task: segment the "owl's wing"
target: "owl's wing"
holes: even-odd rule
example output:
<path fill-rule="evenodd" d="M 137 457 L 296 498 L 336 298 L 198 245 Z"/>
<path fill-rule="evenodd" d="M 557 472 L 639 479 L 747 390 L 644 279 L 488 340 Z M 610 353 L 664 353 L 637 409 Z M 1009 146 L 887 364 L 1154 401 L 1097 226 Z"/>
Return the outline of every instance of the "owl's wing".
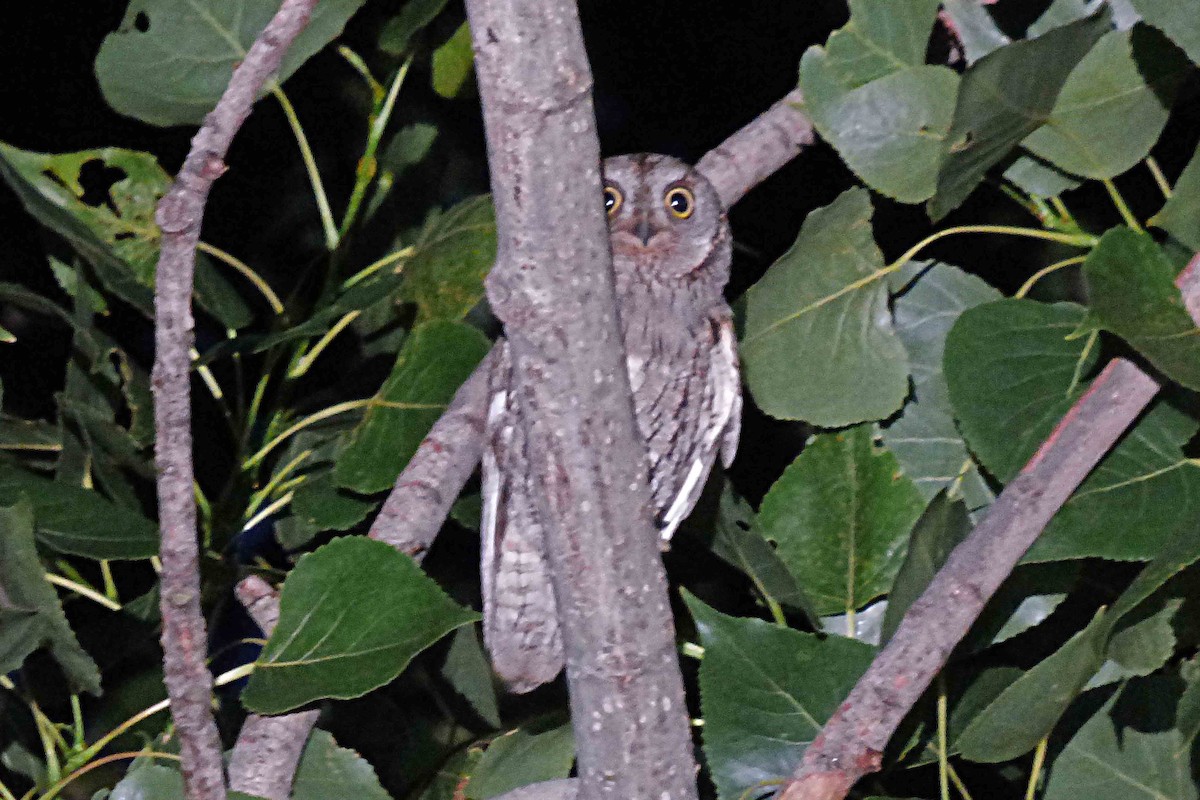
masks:
<path fill-rule="evenodd" d="M 702 404 L 689 463 L 673 500 L 661 517 L 660 534 L 663 541 L 669 541 L 681 522 L 691 511 L 702 492 L 705 480 L 719 451 L 723 465 L 727 467 L 733 462 L 740 432 L 742 402 L 739 366 L 732 320 L 726 308 L 710 317 L 712 340 L 701 357 L 707 362 L 697 365 L 697 373 L 703 377 Z"/>
<path fill-rule="evenodd" d="M 496 671 L 513 692 L 524 693 L 554 679 L 564 664 L 555 598 L 543 546 L 543 531 L 530 488 L 531 470 L 527 455 L 524 429 L 520 422 L 513 393 L 511 355 L 505 342 L 491 376 L 490 401 L 482 466 L 481 577 L 484 612 L 484 637 Z"/>

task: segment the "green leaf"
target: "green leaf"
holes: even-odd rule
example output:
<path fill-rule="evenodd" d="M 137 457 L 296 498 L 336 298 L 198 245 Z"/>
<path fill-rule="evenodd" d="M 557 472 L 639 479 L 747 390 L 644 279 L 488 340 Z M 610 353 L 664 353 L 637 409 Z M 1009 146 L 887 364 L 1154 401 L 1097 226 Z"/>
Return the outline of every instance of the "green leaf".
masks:
<path fill-rule="evenodd" d="M 727 485 L 721 495 L 715 532 L 711 547 L 714 554 L 747 575 L 767 603 L 799 609 L 814 623 L 818 616 L 811 601 L 799 586 L 795 578 L 767 541 L 754 528 L 754 513 L 749 504 L 733 492 L 731 487 Z"/>
<path fill-rule="evenodd" d="M 441 671 L 443 676 L 470 705 L 488 725 L 495 729 L 500 727 L 501 723 L 494 685 L 494 674 L 480 644 L 475 628 L 470 626 L 463 626 L 456 631 Z"/>
<path fill-rule="evenodd" d="M 840 427 L 858 422 L 886 418 L 901 406 L 908 390 L 908 368 L 904 349 L 892 329 L 882 255 L 872 238 L 870 201 L 868 191 L 857 187 L 842 194 L 834 203 L 809 214 L 795 243 L 748 292 L 745 328 L 741 347 L 746 379 L 757 405 L 769 415 L 784 419 L 801 419 L 823 427 Z"/>
<path fill-rule="evenodd" d="M 1195 656 L 1191 659 L 1183 663 L 1180 670 L 1182 676 L 1186 684 L 1177 708 L 1176 726 L 1182 736 L 1181 746 L 1190 745 L 1200 733 L 1200 656 Z"/>
<path fill-rule="evenodd" d="M 1058 96 L 1052 112 L 1045 124 L 1022 143 L 1024 147 L 1067 172 L 1095 179 L 1107 179 L 1123 173 L 1145 158 L 1161 134 L 1177 89 L 1189 65 L 1176 48 L 1156 31 L 1140 26 L 1128 31 L 1113 31 L 1102 37 L 1071 73 Z"/>
<path fill-rule="evenodd" d="M 465 316 L 484 296 L 483 281 L 496 258 L 496 224 L 490 196 L 483 195 L 463 201 L 444 213 L 431 215 L 413 245 L 416 251 L 404 267 L 404 281 L 398 296 L 400 301 L 416 303 L 419 321 L 438 319 L 458 320 Z"/>
<path fill-rule="evenodd" d="M 1085 338 L 1068 339 L 1083 320 L 1084 309 L 1072 304 L 1047 305 L 1028 300 L 1008 299 L 979 305 L 962 313 L 949 332 L 945 345 L 944 366 L 950 401 L 971 451 L 994 476 L 1006 483 L 1015 476 L 1086 387 L 1082 380 L 1095 363 L 1095 354 Z"/>
<path fill-rule="evenodd" d="M 1111 621 L 1100 611 L 1085 629 L 1073 636 L 1063 647 L 1028 671 L 1009 686 L 979 715 L 972 720 L 956 742 L 960 752 L 968 760 L 987 763 L 996 763 L 1016 758 L 1033 749 L 1051 730 L 1103 661 L 1104 646 L 1111 628 Z"/>
<path fill-rule="evenodd" d="M 523 729 L 498 737 L 492 741 L 474 769 L 464 795 L 471 800 L 485 800 L 529 784 L 564 778 L 569 774 L 575 756 L 572 726 L 568 723 L 541 733 L 532 733 Z"/>
<path fill-rule="evenodd" d="M 389 142 L 379 162 L 395 176 L 402 174 L 406 169 L 422 161 L 429 151 L 438 134 L 437 126 L 427 123 L 415 123 L 401 128 Z"/>
<path fill-rule="evenodd" d="M 156 204 L 170 187 L 172 180 L 151 154 L 117 148 L 106 148 L 53 155 L 20 150 L 0 142 L 0 175 L 17 194 L 27 212 L 49 229 L 66 240 L 96 271 L 96 276 L 107 289 L 147 315 L 152 315 L 152 291 L 161 235 L 154 218 Z M 229 329 L 242 328 L 253 319 L 249 309 L 234 289 L 203 256 L 196 263 L 196 289 L 198 301 Z M 116 170 L 122 175 L 108 188 L 107 197 L 92 199 L 85 186 L 84 170 Z"/>
<path fill-rule="evenodd" d="M 987 170 L 1001 161 L 1015 146 L 1049 119 L 1060 91 L 1073 69 L 1110 26 L 1103 14 L 1098 15 L 1055 29 L 1036 39 L 1015 42 L 992 52 L 968 68 L 960 85 L 953 123 L 945 141 L 944 158 L 938 177 L 937 192 L 929 204 L 929 215 L 937 221 L 959 206 L 982 180 Z"/>
<path fill-rule="evenodd" d="M 283 713 L 320 698 L 353 699 L 394 679 L 415 655 L 453 629 L 478 619 L 478 615 L 453 603 L 409 558 L 385 544 L 360 537 L 344 537 L 302 557 L 285 582 L 282 590 L 280 619 L 242 696 L 246 706 L 260 713 Z"/>
<path fill-rule="evenodd" d="M 67 620 L 55 591 L 45 579 L 45 572 L 38 557 L 33 534 L 34 509 L 26 499 L 6 507 L 0 504 L 0 598 L 4 607 L 0 613 L 0 667 L 5 673 L 17 668 L 28 654 L 45 643 L 75 690 L 100 695 L 101 675 L 95 663 L 79 644 Z"/>
<path fill-rule="evenodd" d="M 379 46 L 382 51 L 391 55 L 404 55 L 407 51 L 412 38 L 432 21 L 446 5 L 449 0 L 409 0 L 402 7 L 399 13 L 384 25 L 380 34 Z"/>
<path fill-rule="evenodd" d="M 195 3 L 190 0 L 132 0 L 119 29 L 104 39 L 96 59 L 96 74 L 106 101 L 118 112 L 159 126 L 199 124 L 220 98 L 236 65 L 245 59 L 250 46 L 279 8 L 275 0 L 232 0 L 220 3 Z M 288 49 L 274 81 L 282 84 L 296 69 L 335 38 L 365 0 L 323 0 L 314 9 L 308 23 Z"/>
<path fill-rule="evenodd" d="M 908 535 L 925 504 L 912 482 L 901 473 L 893 455 L 874 446 L 871 426 L 864 425 L 842 432 L 815 436 L 769 491 L 761 504 L 757 528 L 764 538 L 777 543 L 776 552 L 811 599 L 819 615 L 853 612 L 887 591 L 904 558 Z"/>
<path fill-rule="evenodd" d="M 336 797 L 354 798 L 358 800 L 391 800 L 391 796 L 382 788 L 371 764 L 352 750 L 337 746 L 332 735 L 324 730 L 314 728 L 304 749 L 297 771 L 291 795 L 292 800 L 323 800 Z"/>
<path fill-rule="evenodd" d="M 857 87 L 896 71 L 924 64 L 927 46 L 938 8 L 937 0 L 894 0 L 885 6 L 871 0 L 850 0 L 850 21 L 841 29 L 831 34 L 826 45 L 830 69 L 835 80 L 849 88 Z"/>
<path fill-rule="evenodd" d="M 890 640 L 904 615 L 920 595 L 949 556 L 950 552 L 970 533 L 972 527 L 965 505 L 960 501 L 950 501 L 944 491 L 938 493 L 914 525 L 908 544 L 907 553 L 890 590 L 882 630 L 882 641 Z"/>
<path fill-rule="evenodd" d="M 446 42 L 436 49 L 432 57 L 432 86 L 435 92 L 445 98 L 453 98 L 458 94 L 470 74 L 473 64 L 473 54 L 469 24 L 465 21 Z"/>
<path fill-rule="evenodd" d="M 983 611 L 959 646 L 963 652 L 974 652 L 1005 641 L 1045 621 L 1056 608 L 1077 585 L 1080 570 L 1077 562 L 1068 561 L 1042 564 L 1022 564 L 1017 567 L 988 602 Z"/>
<path fill-rule="evenodd" d="M 900 287 L 893 299 L 896 332 L 908 353 L 912 372 L 912 391 L 901 415 L 882 430 L 883 441 L 926 500 L 930 499 L 941 490 L 957 484 L 969 508 L 973 511 L 990 503 L 993 496 L 971 458 L 954 421 L 943 369 L 943 359 L 946 337 L 952 325 L 966 309 L 1001 298 L 1001 294 L 982 280 L 951 265 L 935 262 L 908 264 L 897 277 Z"/>
<path fill-rule="evenodd" d="M 1050 5 L 1033 24 L 1029 26 L 1026 32 L 1026 38 L 1035 38 L 1053 29 L 1085 18 L 1090 13 L 1088 9 L 1088 0 L 1053 0 Z"/>
<path fill-rule="evenodd" d="M 335 476 L 338 484 L 364 494 L 382 491 L 389 488 L 458 389 L 488 352 L 490 343 L 478 330 L 460 323 L 436 321 L 416 327 L 401 349 L 391 374 L 374 399 L 337 462 Z"/>
<path fill-rule="evenodd" d="M 1131 0 L 1132 4 L 1145 22 L 1161 30 L 1184 51 L 1193 62 L 1200 63 L 1200 0 Z"/>
<path fill-rule="evenodd" d="M 56 551 L 97 559 L 144 559 L 158 554 L 159 536 L 156 525 L 140 515 L 117 506 L 93 491 L 48 480 L 6 463 L 0 463 L 0 504 L 12 504 L 25 495 L 33 505 L 38 541 Z"/>
<path fill-rule="evenodd" d="M 834 636 L 822 638 L 753 619 L 733 618 L 717 612 L 684 591 L 684 597 L 693 616 L 705 650 L 699 677 L 703 718 L 703 749 L 720 800 L 734 800 L 751 787 L 790 775 L 809 744 L 870 663 L 876 650 L 858 641 Z"/>
<path fill-rule="evenodd" d="M 1170 235 L 1194 251 L 1200 250 L 1200 148 L 1198 148 L 1179 177 L 1173 189 L 1173 193 L 1159 212 L 1150 220 L 1150 224 L 1167 231 Z"/>
<path fill-rule="evenodd" d="M 1175 652 L 1176 642 L 1172 621 L 1183 602 L 1182 598 L 1161 598 L 1156 594 L 1158 602 L 1148 601 L 1125 617 L 1110 638 L 1107 651 L 1107 656 L 1123 670 L 1122 677 L 1147 675 L 1163 667 Z"/>
<path fill-rule="evenodd" d="M 1172 727 L 1171 710 L 1180 694 L 1180 682 L 1170 676 L 1158 676 L 1129 683 L 1078 729 L 1054 759 L 1043 796 L 1048 800 L 1076 800 L 1083 797 L 1093 800 L 1193 800 L 1198 796 L 1190 765 L 1190 749 L 1180 731 Z"/>
<path fill-rule="evenodd" d="M 873 189 L 905 203 L 923 202 L 935 193 L 944 139 L 950 128 L 960 76 L 946 67 L 929 65 L 914 67 L 885 75 L 852 90 L 835 82 L 826 51 L 819 47 L 811 47 L 801 61 L 800 79 L 805 98 L 805 108 L 822 137 L 828 141 L 856 174 Z"/>
<path fill-rule="evenodd" d="M 1149 235 L 1118 226 L 1105 233 L 1097 247 L 1088 255 L 1084 270 L 1093 318 L 1104 328 L 1118 334 L 1171 379 L 1191 389 L 1200 390 L 1200 332 L 1192 319 L 1174 282 L 1177 271 L 1175 266 Z"/>
<path fill-rule="evenodd" d="M 1023 150 L 1021 155 L 1006 168 L 1003 174 L 1004 179 L 1012 183 L 1028 194 L 1042 198 L 1056 197 L 1081 185 L 1083 180 L 1059 170 L 1053 165 L 1043 161 Z"/>
<path fill-rule="evenodd" d="M 946 14 L 952 22 L 965 51 L 967 63 L 971 64 L 994 50 L 1008 44 L 1011 40 L 999 29 L 984 5 L 974 0 L 945 0 L 942 5 Z"/>
<path fill-rule="evenodd" d="M 304 526 L 315 531 L 343 531 L 349 529 L 366 518 L 376 504 L 338 488 L 331 472 L 324 472 L 314 476 L 296 488 L 292 504 L 293 515 L 299 518 Z"/>

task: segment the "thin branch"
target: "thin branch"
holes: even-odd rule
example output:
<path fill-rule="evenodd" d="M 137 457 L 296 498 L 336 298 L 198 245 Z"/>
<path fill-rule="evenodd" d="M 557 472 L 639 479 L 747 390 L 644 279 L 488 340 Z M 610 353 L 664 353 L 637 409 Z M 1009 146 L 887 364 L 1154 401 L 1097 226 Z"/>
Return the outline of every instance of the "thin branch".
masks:
<path fill-rule="evenodd" d="M 860 778 L 880 768 L 882 752 L 896 728 L 936 676 L 986 604 L 1045 526 L 1113 445 L 1137 419 L 1161 388 L 1158 382 L 1126 359 L 1113 359 L 1074 405 L 1015 479 L 1009 483 L 971 534 L 959 545 L 903 619 L 896 632 L 805 753 L 794 777 L 779 796 L 779 800 L 840 800 Z M 1189 311 L 1200 325 L 1200 258 L 1198 254 L 1177 280 Z"/>
<path fill-rule="evenodd" d="M 199 557 L 193 484 L 189 354 L 193 339 L 191 304 L 196 249 L 205 205 L 212 182 L 225 171 L 224 156 L 267 80 L 276 72 L 289 45 L 308 22 L 316 0 L 286 0 L 235 70 L 225 93 L 192 140 L 192 147 L 172 188 L 158 205 L 156 220 L 163 233 L 156 277 L 155 316 L 156 355 L 153 375 L 162 571 L 161 609 L 163 621 L 164 676 L 173 717 L 181 745 L 182 768 L 188 800 L 223 800 L 226 796 L 219 735 L 211 711 L 212 677 L 205 664 L 207 637 L 200 606 Z"/>
<path fill-rule="evenodd" d="M 230 759 L 229 780 L 231 789 L 268 800 L 288 800 L 297 767 L 312 729 L 320 715 L 318 709 L 270 717 L 250 714 L 244 722 Z M 267 582 L 256 576 L 248 576 L 237 585 L 238 599 L 266 635 L 270 636 L 279 618 L 279 595 Z"/>

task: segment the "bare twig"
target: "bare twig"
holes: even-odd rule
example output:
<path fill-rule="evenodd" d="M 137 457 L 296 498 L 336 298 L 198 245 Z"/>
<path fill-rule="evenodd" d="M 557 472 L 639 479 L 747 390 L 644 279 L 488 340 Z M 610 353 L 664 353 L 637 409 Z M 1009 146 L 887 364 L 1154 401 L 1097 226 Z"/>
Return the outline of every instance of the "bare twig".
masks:
<path fill-rule="evenodd" d="M 245 721 L 231 755 L 228 771 L 230 789 L 268 800 L 288 800 L 297 767 L 312 729 L 319 715 L 319 709 L 270 717 L 250 714 Z M 279 617 L 279 596 L 266 581 L 256 576 L 249 576 L 241 581 L 237 588 L 237 596 L 262 630 L 269 637 Z"/>
<path fill-rule="evenodd" d="M 563 638 L 581 798 L 696 798 L 695 765 L 665 577 L 650 514 L 645 447 L 636 428 L 618 318 L 606 220 L 601 202 L 600 160 L 591 95 L 592 83 L 574 0 L 466 0 L 482 101 L 497 222 L 498 259 L 487 280 L 488 300 L 504 324 L 513 364 L 514 392 L 526 427 L 527 455 L 538 478 L 539 502 Z"/>
<path fill-rule="evenodd" d="M 226 797 L 219 735 L 211 713 L 212 677 L 205 664 L 207 637 L 200 607 L 199 556 L 196 531 L 189 386 L 193 321 L 191 309 L 195 255 L 205 205 L 212 182 L 225 171 L 224 155 L 268 78 L 277 71 L 286 49 L 307 23 L 316 0 L 286 0 L 235 70 L 225 93 L 192 140 L 192 147 L 172 188 L 158 205 L 156 220 L 163 233 L 156 275 L 155 318 L 156 355 L 153 375 L 162 571 L 161 611 L 163 620 L 164 678 L 181 747 L 182 768 L 188 800 L 222 800 Z"/>
<path fill-rule="evenodd" d="M 1161 388 L 1158 382 L 1127 360 L 1114 359 L 1072 407 L 1030 461 L 991 506 L 982 522 L 957 548 L 905 616 L 895 634 L 807 750 L 793 779 L 780 794 L 780 800 L 840 800 L 863 775 L 879 770 L 882 751 L 899 724 L 944 665 L 954 647 L 963 638 L 988 601 L 1035 539 L 1093 468 L 1139 416 Z M 1198 254 L 1177 280 L 1193 318 L 1200 324 L 1200 258 Z"/>

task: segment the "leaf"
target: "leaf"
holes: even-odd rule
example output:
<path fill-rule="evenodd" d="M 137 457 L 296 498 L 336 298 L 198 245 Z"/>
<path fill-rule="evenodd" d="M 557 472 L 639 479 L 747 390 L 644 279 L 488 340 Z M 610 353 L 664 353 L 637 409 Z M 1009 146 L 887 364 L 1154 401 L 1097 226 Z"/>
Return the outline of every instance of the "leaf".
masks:
<path fill-rule="evenodd" d="M 777 554 L 810 597 L 818 614 L 846 613 L 859 608 L 887 591 L 904 558 L 908 535 L 925 505 L 913 484 L 901 473 L 892 454 L 873 445 L 871 426 L 863 425 L 843 432 L 817 435 L 765 495 L 756 526 L 763 537 L 777 543 Z"/>
<path fill-rule="evenodd" d="M 1023 191 L 1036 197 L 1047 198 L 1056 197 L 1081 185 L 1083 180 L 1066 173 L 1023 150 L 1021 155 L 1007 167 L 1003 174 L 1004 179 L 1014 184 Z"/>
<path fill-rule="evenodd" d="M 1131 0 L 1132 4 L 1145 22 L 1161 30 L 1173 41 L 1184 50 L 1193 62 L 1200 63 L 1200 0 Z"/>
<path fill-rule="evenodd" d="M 483 753 L 482 749 L 475 745 L 455 751 L 445 762 L 417 800 L 465 800 L 462 791 L 468 782 Z"/>
<path fill-rule="evenodd" d="M 1200 148 L 1198 148 L 1179 177 L 1174 187 L 1173 193 L 1159 212 L 1150 220 L 1150 224 L 1162 229 L 1194 251 L 1200 250 Z"/>
<path fill-rule="evenodd" d="M 693 616 L 705 651 L 699 674 L 703 725 L 703 752 L 720 800 L 735 800 L 748 788 L 790 775 L 807 747 L 871 662 L 875 649 L 860 642 L 842 637 L 823 638 L 755 620 L 730 617 L 713 610 L 685 591 L 683 596 Z"/>
<path fill-rule="evenodd" d="M 319 698 L 356 698 L 394 679 L 415 655 L 453 629 L 478 619 L 478 615 L 453 603 L 411 560 L 388 545 L 361 537 L 343 537 L 301 558 L 282 586 L 280 619 L 259 659 L 242 697 L 246 706 L 259 713 L 284 713 Z"/>
<path fill-rule="evenodd" d="M 375 397 L 337 462 L 334 473 L 338 484 L 364 495 L 388 489 L 416 450 L 424 436 L 445 409 L 454 394 L 488 352 L 489 342 L 478 330 L 460 323 L 434 321 L 417 327 L 406 341 L 397 358 L 391 374 Z"/>
<path fill-rule="evenodd" d="M 429 151 L 438 134 L 437 126 L 427 123 L 413 123 L 402 128 L 391 138 L 379 162 L 395 176 L 402 174 L 406 169 L 422 161 Z"/>
<path fill-rule="evenodd" d="M 482 195 L 463 201 L 444 213 L 431 215 L 413 245 L 416 252 L 404 267 L 404 280 L 398 296 L 401 301 L 417 304 L 419 322 L 437 319 L 460 320 L 484 297 L 483 281 L 495 260 L 496 254 L 496 224 L 490 196 Z"/>
<path fill-rule="evenodd" d="M 944 491 L 938 493 L 914 525 L 908 544 L 906 555 L 890 590 L 882 630 L 882 641 L 890 640 L 904 615 L 944 564 L 951 552 L 973 529 L 965 505 L 960 501 L 950 501 Z"/>
<path fill-rule="evenodd" d="M 945 0 L 942 5 L 945 12 L 952 22 L 965 51 L 966 60 L 969 65 L 991 52 L 1007 44 L 1011 41 L 997 26 L 984 5 L 974 0 Z"/>
<path fill-rule="evenodd" d="M 1055 28 L 1083 19 L 1089 15 L 1089 0 L 1053 0 L 1048 7 L 1034 23 L 1029 26 L 1026 32 L 1026 38 L 1035 38 Z"/>
<path fill-rule="evenodd" d="M 0 504 L 0 606 L 0 666 L 6 674 L 20 666 L 25 657 L 39 646 L 46 645 L 75 691 L 86 691 L 99 696 L 101 688 L 101 675 L 95 663 L 79 644 L 67 620 L 55 591 L 45 579 L 45 572 L 38 557 L 33 534 L 34 509 L 26 499 L 6 507 Z"/>
<path fill-rule="evenodd" d="M 988 602 L 983 611 L 959 646 L 962 652 L 974 652 L 1008 640 L 1046 620 L 1076 586 L 1080 571 L 1078 562 L 1066 561 L 1041 564 L 1022 564 L 1017 567 Z"/>
<path fill-rule="evenodd" d="M 1075 67 L 1064 84 L 1047 122 L 1024 141 L 1022 146 L 1067 172 L 1095 179 L 1107 179 L 1123 173 L 1146 157 L 1162 132 L 1177 89 L 1189 65 L 1176 48 L 1156 31 L 1140 26 L 1128 31 L 1114 31 L 1103 36 Z"/>
<path fill-rule="evenodd" d="M 1189 750 L 1182 734 L 1171 726 L 1171 710 L 1179 694 L 1180 683 L 1167 675 L 1130 682 L 1074 733 L 1054 760 L 1045 789 L 1045 800 L 1073 800 L 1084 797 L 1094 800 L 1196 800 L 1197 789 L 1191 773 Z"/>
<path fill-rule="evenodd" d="M 1028 300 L 1008 299 L 979 305 L 962 313 L 949 332 L 945 345 L 944 366 L 950 401 L 970 449 L 991 473 L 1004 483 L 1012 480 L 1084 389 L 1082 381 L 1096 361 L 1085 338 L 1068 339 L 1084 318 L 1083 308 L 1072 304 L 1047 305 Z"/>
<path fill-rule="evenodd" d="M 1176 726 L 1182 737 L 1181 748 L 1189 746 L 1200 732 L 1200 657 L 1195 656 L 1181 665 L 1181 674 L 1186 684 L 1177 708 Z"/>
<path fill-rule="evenodd" d="M 951 265 L 935 262 L 910 264 L 898 275 L 900 287 L 893 298 L 896 332 L 908 353 L 912 372 L 912 392 L 900 416 L 882 430 L 883 441 L 927 501 L 943 489 L 957 484 L 971 511 L 991 503 L 992 494 L 969 455 L 954 420 L 942 365 L 946 336 L 962 312 L 977 305 L 1001 298 L 1001 294 L 982 280 Z"/>
<path fill-rule="evenodd" d="M 391 800 L 391 796 L 382 788 L 371 764 L 352 750 L 337 746 L 332 735 L 324 730 L 314 728 L 304 749 L 297 771 L 291 795 L 292 800 L 323 800 L 336 797 L 351 797 L 357 800 Z"/>
<path fill-rule="evenodd" d="M 114 147 L 53 155 L 23 151 L 0 142 L 0 175 L 17 194 L 27 212 L 49 229 L 66 240 L 96 271 L 96 276 L 108 290 L 149 316 L 152 312 L 152 291 L 161 235 L 154 218 L 156 204 L 171 186 L 171 179 L 151 154 Z M 203 256 L 196 263 L 196 289 L 198 301 L 229 329 L 242 328 L 252 320 L 251 312 L 234 289 Z M 101 181 L 107 175 L 115 178 L 105 195 L 93 197 L 88 190 L 92 180 Z M 85 177 L 89 170 L 95 178 Z"/>
<path fill-rule="evenodd" d="M 96 74 L 106 101 L 118 112 L 160 126 L 199 124 L 217 103 L 236 65 L 244 60 L 251 44 L 278 10 L 275 0 L 232 0 L 220 3 L 196 3 L 189 0 L 132 0 L 118 30 L 106 37 L 95 60 Z M 288 49 L 274 81 L 282 85 L 294 71 L 336 37 L 365 0 L 322 0 L 313 11 L 308 23 Z"/>
<path fill-rule="evenodd" d="M 1112 625 L 1103 612 L 1099 612 L 1088 626 L 1074 636 L 1061 648 L 1028 671 L 1009 686 L 979 715 L 972 720 L 956 742 L 961 755 L 968 760 L 986 763 L 997 763 L 1016 758 L 1033 749 L 1043 737 L 1049 734 L 1059 719 L 1103 661 L 1103 650 Z"/>
<path fill-rule="evenodd" d="M 1073 69 L 1110 26 L 1102 13 L 1053 30 L 1036 39 L 1014 42 L 990 53 L 968 68 L 960 85 L 953 123 L 945 140 L 944 157 L 938 178 L 937 192 L 929 204 L 929 214 L 936 221 L 960 205 L 980 182 L 989 168 L 1000 162 L 1015 146 L 1049 119 L 1060 91 Z"/>
<path fill-rule="evenodd" d="M 1200 331 L 1187 310 L 1180 291 L 1173 283 L 1178 269 L 1149 235 L 1118 226 L 1106 232 L 1085 262 L 1084 271 L 1093 319 L 1103 328 L 1119 335 L 1171 379 L 1191 389 L 1200 389 Z"/>
<path fill-rule="evenodd" d="M 831 144 L 855 174 L 875 190 L 905 203 L 921 202 L 934 195 L 944 139 L 950 127 L 960 77 L 947 67 L 926 65 L 893 72 L 852 90 L 834 82 L 824 49 L 814 46 L 805 53 L 801 63 L 800 79 L 805 98 L 805 108 L 821 136 Z"/>
<path fill-rule="evenodd" d="M 446 42 L 436 49 L 432 57 L 432 71 L 431 80 L 434 91 L 441 96 L 448 99 L 456 96 L 470 74 L 473 64 L 473 54 L 469 24 L 465 21 Z"/>
<path fill-rule="evenodd" d="M 59 552 L 97 559 L 142 559 L 157 555 L 159 543 L 158 526 L 142 516 L 113 504 L 96 493 L 79 487 L 53 482 L 6 463 L 0 463 L 0 504 L 14 504 L 24 495 L 32 503 L 36 525 L 36 536 L 41 543 Z"/>
<path fill-rule="evenodd" d="M 498 737 L 492 741 L 475 767 L 464 795 L 471 800 L 486 800 L 517 788 L 544 781 L 555 780 L 567 777 L 575 757 L 573 730 L 569 723 L 541 733 L 532 733 L 523 729 Z"/>
<path fill-rule="evenodd" d="M 409 0 L 402 7 L 397 15 L 385 23 L 380 34 L 379 46 L 382 51 L 391 55 L 404 55 L 407 51 L 412 38 L 432 21 L 446 5 L 449 0 Z"/>
<path fill-rule="evenodd" d="M 901 406 L 909 388 L 905 350 L 891 328 L 882 255 L 872 239 L 870 198 L 866 190 L 857 187 L 842 194 L 834 203 L 809 214 L 795 243 L 748 292 L 745 327 L 741 348 L 746 380 L 757 404 L 766 413 L 781 419 L 801 419 L 823 427 L 840 427 L 858 422 L 886 418 Z"/>
<path fill-rule="evenodd" d="M 832 33 L 826 45 L 830 69 L 835 80 L 849 88 L 854 88 L 901 69 L 924 64 L 926 51 L 938 4 L 935 0 L 895 0 L 885 7 L 871 0 L 850 0 L 850 21 L 841 29 Z"/>
<path fill-rule="evenodd" d="M 441 671 L 443 675 L 459 694 L 463 696 L 484 721 L 493 728 L 499 728 L 501 723 L 493 679 L 493 672 L 480 644 L 474 627 L 463 626 L 456 631 Z"/>
<path fill-rule="evenodd" d="M 745 500 L 735 495 L 731 487 L 727 485 L 721 495 L 715 532 L 711 547 L 714 554 L 747 575 L 766 602 L 799 609 L 813 622 L 819 617 L 812 607 L 812 602 L 798 585 L 796 580 L 768 542 L 754 528 L 754 512 Z"/>
<path fill-rule="evenodd" d="M 1107 652 L 1108 657 L 1123 669 L 1123 677 L 1148 675 L 1164 666 L 1175 652 L 1176 640 L 1171 622 L 1183 602 L 1182 598 L 1163 599 L 1156 606 L 1148 601 L 1124 619 L 1111 636 Z"/>
<path fill-rule="evenodd" d="M 349 529 L 366 518 L 376 504 L 338 488 L 331 472 L 325 472 L 314 476 L 296 488 L 292 504 L 293 515 L 299 518 L 304 526 L 315 531 L 343 531 Z"/>

